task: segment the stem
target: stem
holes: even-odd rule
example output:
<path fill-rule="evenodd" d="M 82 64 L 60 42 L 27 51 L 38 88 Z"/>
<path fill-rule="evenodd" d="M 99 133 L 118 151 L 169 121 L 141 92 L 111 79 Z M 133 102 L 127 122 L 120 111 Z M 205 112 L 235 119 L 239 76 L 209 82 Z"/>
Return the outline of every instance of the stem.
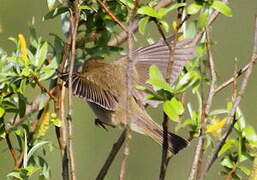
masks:
<path fill-rule="evenodd" d="M 210 158 L 208 162 L 207 163 L 206 167 L 202 173 L 200 180 L 204 179 L 204 178 L 209 170 L 210 169 L 217 158 L 218 156 L 218 154 L 221 148 L 225 142 L 227 138 L 231 132 L 233 128 L 234 124 L 236 120 L 235 114 L 236 114 L 237 107 L 238 107 L 246 88 L 249 79 L 252 72 L 252 70 L 253 66 L 256 61 L 257 57 L 257 17 L 256 15 L 255 22 L 255 30 L 254 41 L 253 50 L 251 58 L 249 67 L 247 71 L 246 72 L 239 91 L 237 97 L 234 99 L 232 108 L 228 115 L 227 120 L 229 123 L 233 117 L 233 119 L 234 119 L 231 124 L 227 131 L 216 146 L 215 146 Z"/>
<path fill-rule="evenodd" d="M 112 163 L 116 156 L 123 144 L 126 138 L 126 135 L 128 130 L 129 129 L 125 128 L 119 138 L 113 146 L 111 151 L 108 156 L 108 157 L 100 171 L 98 175 L 97 176 L 96 180 L 103 180 L 109 169 Z"/>
<path fill-rule="evenodd" d="M 80 12 L 78 6 L 78 0 L 74 0 L 73 3 L 74 8 L 72 12 L 72 10 L 70 10 L 71 20 L 70 18 L 71 24 L 71 29 L 70 33 L 71 39 L 71 56 L 69 72 L 69 77 L 68 101 L 68 114 L 66 120 L 67 118 L 67 145 L 66 150 L 68 155 L 69 161 L 68 160 L 71 179 L 72 180 L 76 180 L 76 173 L 74 155 L 72 143 L 72 96 L 72 78 L 75 61 L 76 55 L 76 43 L 77 31 L 79 22 Z"/>
<path fill-rule="evenodd" d="M 200 127 L 201 134 L 198 140 L 197 146 L 196 147 L 194 159 L 192 165 L 189 176 L 188 180 L 193 180 L 195 177 L 195 175 L 199 174 L 202 160 L 203 158 L 203 151 L 205 139 L 204 133 L 205 135 L 205 128 L 208 120 L 208 116 L 213 100 L 213 98 L 215 94 L 215 87 L 217 79 L 215 70 L 215 66 L 213 57 L 211 49 L 209 45 L 210 45 L 210 38 L 208 30 L 206 28 L 206 38 L 207 42 L 206 42 L 208 58 L 209 62 L 209 66 L 211 78 L 211 84 L 210 86 L 207 100 L 203 107 L 201 119 L 201 129 Z"/>

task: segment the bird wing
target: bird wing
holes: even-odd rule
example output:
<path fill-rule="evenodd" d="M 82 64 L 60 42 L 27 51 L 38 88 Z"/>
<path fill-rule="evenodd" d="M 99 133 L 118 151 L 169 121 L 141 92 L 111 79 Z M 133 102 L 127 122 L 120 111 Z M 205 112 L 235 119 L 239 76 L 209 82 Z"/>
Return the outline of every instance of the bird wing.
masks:
<path fill-rule="evenodd" d="M 139 76 L 139 81 L 143 83 L 145 83 L 148 78 L 148 71 L 149 67 L 153 64 L 157 66 L 160 70 L 165 78 L 166 75 L 167 67 L 170 55 L 169 47 L 166 44 L 163 40 L 160 40 L 153 44 L 137 49 L 133 52 L 133 56 L 135 63 L 135 67 Z M 171 80 L 170 82 L 171 84 L 175 82 L 178 76 L 182 70 L 186 63 L 186 62 L 195 57 L 195 55 L 193 54 L 195 50 L 195 46 L 191 46 L 191 40 L 182 40 L 184 41 L 180 41 L 176 42 L 176 47 L 174 52 L 172 69 L 171 76 Z M 170 36 L 172 37 L 167 38 L 167 42 L 172 42 L 175 38 L 175 36 Z"/>
<path fill-rule="evenodd" d="M 151 88 L 146 82 L 149 78 L 149 74 L 148 70 L 151 65 L 155 65 L 159 68 L 165 78 L 170 54 L 169 48 L 163 40 L 160 40 L 153 44 L 143 47 L 137 49 L 133 51 L 133 60 L 136 77 L 135 82 L 137 82 L 137 85 L 141 85 L 146 87 Z M 175 82 L 186 63 L 191 59 L 195 58 L 194 52 L 196 47 L 192 45 L 191 40 L 184 40 L 176 42 L 176 47 L 174 52 L 172 68 L 171 79 L 170 83 L 172 84 Z M 148 104 L 154 107 L 158 104 L 156 101 L 145 100 L 145 93 L 141 91 L 135 90 L 134 89 L 133 94 L 136 98 L 138 100 L 144 105 Z M 175 36 L 170 36 L 172 37 L 167 38 L 167 42 L 172 42 L 175 38 Z M 123 57 L 117 61 L 123 61 L 125 57 Z"/>
<path fill-rule="evenodd" d="M 94 78 L 100 78 L 104 77 L 102 76 L 98 74 L 95 76 L 93 71 L 93 75 L 92 73 L 84 74 L 77 73 L 73 73 L 72 78 L 72 87 L 73 95 L 83 99 L 90 102 L 94 103 L 108 110 L 113 111 L 114 111 L 115 107 L 118 102 L 118 98 L 116 93 L 111 92 L 111 91 L 112 90 L 108 89 L 108 85 L 105 86 L 104 84 L 100 85 L 96 83 L 94 83 L 98 81 Z M 65 81 L 65 86 L 68 87 L 68 82 L 69 84 L 68 77 L 68 73 L 64 73 L 63 75 L 62 73 L 61 79 Z M 105 83 L 107 78 L 109 77 L 105 77 L 106 78 L 102 83 Z M 106 88 L 102 88 L 102 87 L 106 87 Z"/>

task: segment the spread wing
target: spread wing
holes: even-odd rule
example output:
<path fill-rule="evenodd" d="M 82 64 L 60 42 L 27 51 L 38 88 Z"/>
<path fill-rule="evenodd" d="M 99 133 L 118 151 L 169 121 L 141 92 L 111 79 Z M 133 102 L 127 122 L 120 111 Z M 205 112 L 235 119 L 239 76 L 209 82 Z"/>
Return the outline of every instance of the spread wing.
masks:
<path fill-rule="evenodd" d="M 136 79 L 137 85 L 142 85 L 151 88 L 148 84 L 144 83 L 149 79 L 149 71 L 148 73 L 149 68 L 152 64 L 156 65 L 162 73 L 165 78 L 166 75 L 167 67 L 170 54 L 169 48 L 163 40 L 160 40 L 153 44 L 137 49 L 133 51 L 134 67 L 136 73 Z M 195 57 L 194 52 L 196 47 L 191 45 L 191 40 L 184 40 L 176 42 L 176 46 L 174 54 L 172 67 L 171 78 L 171 84 L 173 84 L 177 79 L 183 68 L 187 62 Z M 152 106 L 155 106 L 159 103 L 155 101 L 145 100 L 145 93 L 140 91 L 134 90 L 133 94 L 136 98 L 138 100 L 144 105 L 148 104 Z M 172 42 L 175 38 L 175 36 L 172 36 L 166 39 L 168 42 Z M 122 57 L 119 61 L 125 60 Z"/>
<path fill-rule="evenodd" d="M 94 103 L 108 110 L 109 110 L 113 111 L 115 107 L 118 102 L 118 99 L 117 94 L 110 91 L 107 86 L 102 86 L 96 83 L 95 84 L 95 80 L 93 82 L 92 75 L 95 78 L 97 77 L 95 76 L 91 74 L 83 75 L 83 76 L 79 73 L 74 73 L 72 76 L 72 87 L 73 95 L 83 99 L 90 102 Z M 62 73 L 61 79 L 65 81 L 65 86 L 68 87 L 68 82 L 69 84 L 68 77 L 68 73 L 64 73 L 63 75 Z M 101 88 L 103 87 L 107 87 L 107 88 Z"/>
<path fill-rule="evenodd" d="M 153 64 L 157 66 L 160 70 L 165 78 L 166 75 L 167 67 L 170 54 L 169 49 L 165 42 L 161 40 L 149 46 L 148 46 L 137 49 L 134 51 L 133 56 L 135 63 L 135 67 L 139 76 L 139 80 L 141 83 L 145 83 L 145 82 L 148 78 L 148 71 L 149 67 Z M 176 46 L 173 59 L 174 60 L 172 68 L 171 79 L 171 84 L 175 82 L 183 68 L 187 62 L 195 57 L 194 53 L 195 49 L 195 47 L 190 46 L 191 41 L 189 40 L 183 40 L 185 41 L 180 41 L 176 43 Z M 174 40 L 174 36 L 172 36 L 166 39 L 168 40 L 166 41 L 170 42 Z"/>

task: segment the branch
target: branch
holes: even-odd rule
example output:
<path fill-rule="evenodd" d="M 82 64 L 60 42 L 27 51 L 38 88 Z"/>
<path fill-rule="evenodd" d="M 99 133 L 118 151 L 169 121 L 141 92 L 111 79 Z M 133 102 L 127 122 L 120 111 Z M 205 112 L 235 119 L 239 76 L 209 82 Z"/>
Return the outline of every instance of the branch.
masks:
<path fill-rule="evenodd" d="M 78 0 L 74 0 L 73 3 L 73 7 L 74 7 L 73 11 L 71 10 L 70 9 L 71 20 L 70 18 L 71 24 L 71 29 L 70 33 L 71 39 L 71 58 L 70 63 L 68 81 L 69 79 L 68 98 L 68 114 L 66 120 L 67 118 L 67 152 L 69 160 L 69 162 L 68 160 L 69 165 L 71 180 L 76 180 L 76 173 L 74 155 L 72 143 L 72 95 L 72 78 L 75 61 L 76 55 L 76 40 L 78 27 L 80 15 L 80 11 L 78 7 Z"/>
<path fill-rule="evenodd" d="M 133 74 L 133 38 L 132 36 L 133 32 L 129 28 L 127 32 L 128 34 L 128 60 L 126 72 L 126 86 L 127 84 L 126 93 L 126 105 L 125 103 L 126 111 L 126 118 L 127 124 L 132 121 L 131 116 L 133 114 L 133 110 L 131 106 L 132 95 L 131 94 L 133 86 L 132 84 Z M 126 130 L 127 128 L 125 135 L 125 142 L 124 151 L 123 155 L 124 155 L 121 165 L 119 180 L 125 180 L 126 164 L 128 158 L 129 152 L 129 125 L 127 125 Z M 138 4 L 139 6 L 138 0 L 134 0 L 134 7 L 132 10 L 128 19 L 128 26 L 131 25 L 132 21 L 136 14 L 138 9 Z"/>
<path fill-rule="evenodd" d="M 17 158 L 16 153 L 12 145 L 9 135 L 9 133 L 6 133 L 6 137 L 5 137 L 8 148 L 12 157 L 14 161 L 14 165 L 16 166 L 17 162 Z"/>
<path fill-rule="evenodd" d="M 123 156 L 124 154 L 123 159 L 121 165 L 120 173 L 119 178 L 119 180 L 125 180 L 126 165 L 129 153 L 129 137 L 130 139 L 129 135 L 130 137 L 129 132 L 129 128 L 126 132 L 125 137 L 124 143 L 125 141 L 124 151 Z"/>
<path fill-rule="evenodd" d="M 53 94 L 46 88 L 40 83 L 37 76 L 33 75 L 32 77 L 38 86 L 43 92 L 47 93 L 48 97 L 49 96 L 55 103 L 56 101 L 55 95 L 54 97 Z"/>
<path fill-rule="evenodd" d="M 123 31 L 127 32 L 127 29 L 122 23 L 111 11 L 101 0 L 97 0 L 98 2 L 106 12 L 113 20 L 113 21 L 119 25 L 123 30 Z"/>
<path fill-rule="evenodd" d="M 226 81 L 224 82 L 219 86 L 215 89 L 215 95 L 225 88 L 227 87 L 234 82 L 234 79 L 239 77 L 248 70 L 251 64 L 251 62 L 247 64 L 242 68 L 238 71 L 237 71 L 235 75 Z M 253 63 L 256 64 L 256 62 Z"/>
<path fill-rule="evenodd" d="M 112 163 L 116 156 L 123 144 L 126 138 L 126 135 L 128 130 L 129 129 L 125 128 L 119 138 L 115 144 L 114 143 L 111 151 L 108 156 L 108 157 L 100 171 L 98 175 L 97 176 L 96 180 L 103 180 L 109 169 Z"/>
<path fill-rule="evenodd" d="M 108 42 L 108 46 L 116 46 L 121 44 L 127 40 L 128 36 L 127 32 L 125 31 L 120 32 L 117 36 L 116 36 Z M 174 2 L 173 0 L 163 0 L 159 2 L 155 7 L 156 11 L 157 10 L 159 9 L 167 6 Z M 137 31 L 138 29 L 138 25 L 139 19 L 135 19 L 128 27 L 127 29 L 130 29 L 133 33 Z"/>
<path fill-rule="evenodd" d="M 229 123 L 234 116 L 234 119 L 227 131 L 216 146 L 215 146 L 213 151 L 211 155 L 211 157 L 207 163 L 206 167 L 202 173 L 200 180 L 204 179 L 208 171 L 211 167 L 217 158 L 218 156 L 218 154 L 221 148 L 225 142 L 233 127 L 235 122 L 235 116 L 237 108 L 238 107 L 246 88 L 250 75 L 251 75 L 253 66 L 256 61 L 257 57 L 257 17 L 256 15 L 255 22 L 255 30 L 254 41 L 253 50 L 251 58 L 249 67 L 245 74 L 245 76 L 242 82 L 240 89 L 236 98 L 234 99 L 232 108 L 227 118 L 227 123 L 228 121 Z"/>
<path fill-rule="evenodd" d="M 31 105 L 26 105 L 26 110 L 25 114 L 21 119 L 18 115 L 12 118 L 5 124 L 6 132 L 7 133 L 9 133 L 13 127 L 14 128 L 15 128 L 25 121 L 32 113 L 36 112 L 39 108 L 39 104 L 43 102 L 41 101 L 46 101 L 47 103 L 50 99 L 50 97 L 49 96 L 45 97 L 43 97 L 40 95 L 36 97 L 33 101 Z M 52 92 L 52 90 L 49 91 Z"/>
<path fill-rule="evenodd" d="M 203 155 L 202 150 L 203 152 L 203 148 L 205 137 L 206 136 L 202 136 L 205 134 L 205 128 L 208 120 L 208 116 L 213 100 L 213 98 L 215 94 L 215 87 L 217 79 L 215 71 L 215 66 L 213 57 L 212 52 L 210 46 L 210 38 L 208 30 L 206 28 L 206 38 L 207 42 L 206 42 L 208 58 L 209 62 L 209 66 L 211 77 L 211 84 L 209 90 L 208 97 L 206 103 L 203 108 L 202 114 L 201 125 L 200 132 L 201 130 L 201 135 L 198 140 L 192 165 L 189 176 L 188 180 L 193 180 L 198 171 L 200 166 L 201 166 L 201 160 Z"/>

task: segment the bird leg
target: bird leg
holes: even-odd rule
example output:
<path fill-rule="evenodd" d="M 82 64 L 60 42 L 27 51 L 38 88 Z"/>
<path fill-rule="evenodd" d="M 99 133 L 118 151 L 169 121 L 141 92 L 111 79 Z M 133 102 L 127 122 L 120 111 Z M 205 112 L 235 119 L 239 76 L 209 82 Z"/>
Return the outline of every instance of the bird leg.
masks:
<path fill-rule="evenodd" d="M 104 128 L 107 132 L 108 130 L 106 127 L 106 125 L 110 126 L 114 128 L 115 127 L 111 125 L 102 121 L 99 119 L 95 119 L 95 124 L 96 126 Z"/>

